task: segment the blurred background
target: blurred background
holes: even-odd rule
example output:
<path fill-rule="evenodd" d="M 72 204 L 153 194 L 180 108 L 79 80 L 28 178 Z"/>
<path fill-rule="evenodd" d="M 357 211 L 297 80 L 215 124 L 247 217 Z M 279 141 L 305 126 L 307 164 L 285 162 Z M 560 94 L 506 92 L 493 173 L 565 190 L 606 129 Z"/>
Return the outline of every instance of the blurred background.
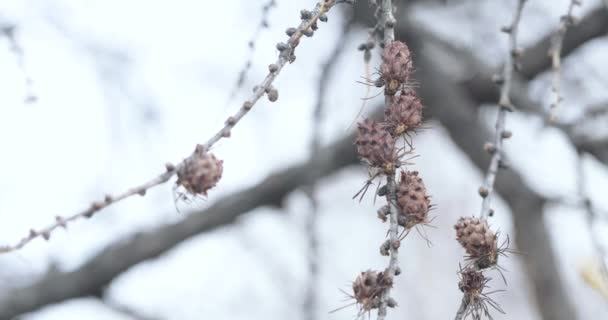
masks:
<path fill-rule="evenodd" d="M 78 221 L 52 234 L 49 242 L 38 239 L 19 251 L 0 255 L 0 319 L 353 319 L 358 312 L 355 305 L 333 313 L 328 312 L 354 302 L 345 295 L 359 271 L 384 268 L 388 260 L 378 252 L 388 227 L 379 221 L 371 192 L 361 202 L 351 199 L 368 178 L 366 168 L 356 159 L 350 136 L 366 93 L 363 54 L 356 48 L 368 39 L 368 28 L 376 22 L 365 0 L 335 7 L 312 38 L 304 38 L 296 51 L 297 61 L 285 67 L 275 82 L 280 98 L 273 104 L 263 97 L 227 138 L 213 147 L 214 154 L 224 161 L 224 177 L 206 199 L 174 200 L 173 181 L 110 207 L 89 220 Z M 224 119 L 236 111 L 278 56 L 275 43 L 286 40 L 285 28 L 298 26 L 300 9 L 312 9 L 317 1 L 277 1 L 1 0 L 0 11 L 0 245 L 13 244 L 34 229 L 52 223 L 57 215 L 73 214 L 109 193 L 121 192 L 161 173 L 165 162 L 178 163 L 223 126 Z M 495 319 L 608 319 L 608 295 L 591 276 L 608 244 L 608 11 L 606 2 L 586 0 L 572 12 L 577 19 L 564 38 L 558 122 L 548 122 L 552 73 L 547 49 L 570 0 L 530 0 L 525 7 L 520 27 L 522 71 L 515 78 L 512 98 L 519 111 L 508 115 L 507 126 L 514 136 L 505 142 L 510 169 L 499 172 L 491 226 L 519 252 L 501 261 L 508 284 L 494 271 L 491 288 L 506 290 L 491 295 L 508 314 L 493 313 Z M 435 204 L 433 227 L 425 229 L 432 246 L 418 233 L 409 234 L 400 249 L 401 273 L 391 293 L 400 306 L 389 311 L 388 319 L 451 319 L 461 301 L 457 272 L 465 254 L 455 239 L 454 224 L 460 216 L 479 214 L 481 202 L 477 192 L 490 159 L 481 146 L 492 139 L 498 96 L 490 77 L 500 68 L 508 49 L 507 36 L 498 30 L 511 21 L 517 1 L 450 0 L 446 1 L 397 1 L 397 37 L 408 43 L 413 53 L 417 89 L 423 101 L 427 128 L 413 138 L 418 156 L 409 168 L 420 172 Z M 362 115 L 373 115 L 382 103 L 383 95 L 367 101 Z M 316 130 L 321 140 L 321 152 L 312 152 L 310 145 Z M 312 118 L 322 92 L 321 118 Z M 371 67 L 379 65 L 378 51 L 372 51 Z M 381 91 L 373 86 L 368 95 L 377 96 Z"/>

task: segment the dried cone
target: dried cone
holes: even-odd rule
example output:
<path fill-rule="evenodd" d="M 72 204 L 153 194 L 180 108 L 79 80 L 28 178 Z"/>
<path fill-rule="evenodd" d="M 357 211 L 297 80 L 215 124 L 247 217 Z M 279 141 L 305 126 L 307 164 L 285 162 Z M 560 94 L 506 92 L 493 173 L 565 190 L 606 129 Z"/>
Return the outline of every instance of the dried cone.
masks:
<path fill-rule="evenodd" d="M 383 272 L 379 272 L 368 270 L 369 271 L 362 272 L 355 280 L 352 285 L 355 301 L 361 306 L 362 310 L 367 311 L 376 308 L 380 305 L 380 298 L 383 291 L 391 286 L 389 281 L 384 276 Z"/>
<path fill-rule="evenodd" d="M 428 213 L 430 206 L 430 198 L 427 194 L 426 188 L 422 180 L 418 175 L 418 171 L 401 171 L 401 179 L 397 189 L 397 202 L 400 209 L 398 220 L 399 225 L 403 226 L 404 228 L 409 229 L 420 223 L 425 223 L 428 217 Z"/>
<path fill-rule="evenodd" d="M 497 248 L 497 235 L 490 229 L 486 220 L 472 217 L 461 217 L 458 221 L 455 226 L 458 241 L 465 249 L 470 258 L 474 259 L 478 267 L 482 269 L 487 268 L 496 264 L 498 255 Z"/>
<path fill-rule="evenodd" d="M 385 129 L 383 125 L 374 121 L 366 118 L 364 121 L 358 124 L 358 129 L 359 133 L 355 141 L 357 147 L 357 151 L 360 157 L 366 161 L 371 166 L 381 168 L 387 173 L 392 173 L 395 167 L 395 164 L 397 160 L 396 152 L 394 147 L 395 141 L 389 132 Z"/>
<path fill-rule="evenodd" d="M 407 91 L 402 91 L 400 95 L 392 97 L 391 105 L 385 111 L 385 119 L 387 126 L 387 128 L 393 136 L 399 136 L 406 132 L 414 130 L 418 128 L 422 125 L 422 112 L 423 106 L 421 101 L 413 90 L 409 90 Z"/>
<path fill-rule="evenodd" d="M 402 42 L 398 41 L 394 41 L 385 47 L 382 56 L 381 77 L 384 81 L 386 94 L 391 95 L 395 94 L 403 84 L 407 83 L 410 77 L 413 68 L 410 51 L 407 46 Z"/>
<path fill-rule="evenodd" d="M 458 285 L 461 291 L 466 294 L 467 298 L 472 299 L 479 296 L 484 288 L 486 283 L 486 279 L 482 272 L 475 270 L 471 268 L 467 268 L 467 269 L 461 272 L 460 275 L 461 279 Z"/>
<path fill-rule="evenodd" d="M 213 154 L 206 152 L 197 150 L 191 157 L 186 160 L 177 173 L 178 178 L 176 184 L 184 187 L 189 192 L 193 194 L 207 196 L 207 191 L 214 187 L 221 178 L 223 171 L 223 161 L 216 158 Z"/>

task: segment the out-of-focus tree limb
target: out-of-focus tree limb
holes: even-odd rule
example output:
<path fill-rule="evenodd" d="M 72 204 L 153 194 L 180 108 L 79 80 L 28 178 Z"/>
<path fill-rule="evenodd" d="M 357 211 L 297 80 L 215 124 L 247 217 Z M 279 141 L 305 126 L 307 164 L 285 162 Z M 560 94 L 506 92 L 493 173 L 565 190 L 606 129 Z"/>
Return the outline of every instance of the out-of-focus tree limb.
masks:
<path fill-rule="evenodd" d="M 496 71 L 474 57 L 472 53 L 465 49 L 460 48 L 424 29 L 409 19 L 401 19 L 398 24 L 400 35 L 405 38 L 424 38 L 427 43 L 441 47 L 445 54 L 450 55 L 454 60 L 465 66 L 473 77 L 461 84 L 470 94 L 474 101 L 476 106 L 486 103 L 496 103 L 499 97 L 499 89 L 491 80 Z M 546 52 L 535 48 L 544 47 L 548 48 L 552 35 L 548 35 L 530 49 L 524 51 L 520 61 L 527 61 L 523 70 L 525 77 L 520 75 L 513 78 L 512 82 L 511 99 L 517 109 L 539 115 L 544 118 L 548 117 L 539 102 L 533 100 L 528 94 L 528 83 L 524 78 L 533 78 L 550 67 L 550 60 Z M 584 17 L 581 22 L 566 33 L 562 55 L 567 55 L 587 41 L 591 40 L 593 36 L 601 36 L 608 31 L 608 20 L 608 11 L 602 7 Z M 581 134 L 572 126 L 560 124 L 548 124 L 563 131 L 575 147 L 593 156 L 604 164 L 608 164 L 608 139 L 597 139 Z M 583 32 L 578 29 L 581 25 L 585 27 L 587 37 L 573 38 Z M 548 62 L 543 63 L 544 59 Z"/>
<path fill-rule="evenodd" d="M 608 11 L 605 7 L 601 6 L 580 19 L 578 23 L 569 28 L 564 37 L 562 51 L 562 57 L 567 56 L 580 47 L 589 41 L 607 34 L 608 32 Z M 530 47 L 525 49 L 519 61 L 521 64 L 520 81 L 533 79 L 541 73 L 549 69 L 551 65 L 551 61 L 548 54 L 553 34 L 549 34 Z M 494 103 L 497 99 L 498 95 L 498 91 L 492 81 L 493 70 L 480 65 L 476 69 L 479 73 L 465 84 L 474 94 L 477 101 L 485 103 Z M 517 92 L 517 87 L 513 87 L 513 92 Z"/>

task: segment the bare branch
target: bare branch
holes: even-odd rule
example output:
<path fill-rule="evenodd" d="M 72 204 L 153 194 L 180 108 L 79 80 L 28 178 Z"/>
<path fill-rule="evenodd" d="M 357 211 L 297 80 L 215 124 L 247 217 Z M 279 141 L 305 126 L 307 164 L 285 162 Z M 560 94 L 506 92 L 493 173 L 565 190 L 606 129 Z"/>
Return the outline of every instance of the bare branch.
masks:
<path fill-rule="evenodd" d="M 517 63 L 516 59 L 520 54 L 517 44 L 518 27 L 521 17 L 524 5 L 527 0 L 519 0 L 517 6 L 511 25 L 501 30 L 509 34 L 509 49 L 503 69 L 502 76 L 498 80 L 500 87 L 499 110 L 496 123 L 496 132 L 493 145 L 492 150 L 488 150 L 492 155 L 492 159 L 484 180 L 484 184 L 480 192 L 483 198 L 480 217 L 487 218 L 490 214 L 490 202 L 498 169 L 504 153 L 503 146 L 503 140 L 510 137 L 510 133 L 505 129 L 506 116 L 507 112 L 514 111 L 514 107 L 510 99 L 510 95 L 513 75 L 513 71 L 517 68 Z"/>
<path fill-rule="evenodd" d="M 308 242 L 308 259 L 309 279 L 307 282 L 303 306 L 303 310 L 305 315 L 305 319 L 312 320 L 316 319 L 318 287 L 318 276 L 319 272 L 318 253 L 318 243 L 317 224 L 319 212 L 318 201 L 316 194 L 316 183 L 312 183 L 304 189 L 310 200 L 311 205 L 311 209 L 306 219 L 306 234 Z M 327 59 L 321 66 L 321 74 L 318 82 L 317 101 L 313 113 L 313 126 L 311 143 L 310 147 L 311 151 L 311 159 L 319 156 L 321 145 L 321 129 L 323 121 L 323 114 L 326 103 L 325 100 L 326 93 L 329 88 L 331 76 L 341 54 L 343 53 L 348 36 L 354 24 L 354 21 L 351 16 L 344 24 L 339 37 Z"/>
<path fill-rule="evenodd" d="M 33 240 L 40 237 L 46 240 L 50 238 L 52 232 L 61 227 L 66 227 L 67 223 L 84 218 L 89 218 L 101 210 L 109 206 L 134 195 L 145 195 L 148 189 L 166 183 L 189 163 L 209 150 L 218 141 L 231 135 L 231 131 L 265 93 L 269 93 L 269 100 L 274 101 L 277 96 L 272 97 L 271 92 L 277 92 L 271 85 L 285 65 L 294 61 L 295 57 L 294 52 L 304 34 L 310 34 L 317 25 L 317 21 L 333 7 L 335 0 L 323 0 L 317 4 L 312 12 L 306 10 L 307 16 L 302 18 L 302 22 L 289 37 L 287 43 L 278 43 L 277 48 L 280 52 L 276 62 L 269 66 L 269 73 L 235 114 L 226 120 L 224 126 L 203 145 L 197 145 L 193 153 L 176 166 L 170 164 L 166 165 L 166 171 L 151 180 L 117 195 L 106 195 L 102 201 L 95 201 L 86 209 L 66 217 L 56 216 L 55 222 L 44 228 L 37 230 L 31 229 L 29 234 L 13 245 L 0 246 L 0 254 L 18 250 L 22 248 Z"/>
<path fill-rule="evenodd" d="M 580 0 L 571 0 L 568 9 L 567 14 L 561 17 L 560 25 L 552 41 L 552 45 L 549 54 L 551 56 L 553 73 L 552 78 L 552 102 L 550 108 L 550 121 L 553 122 L 556 120 L 556 114 L 558 106 L 563 99 L 560 93 L 561 69 L 561 55 L 562 47 L 565 35 L 568 28 L 570 26 L 574 23 L 573 10 L 575 6 L 579 6 L 581 4 Z"/>
<path fill-rule="evenodd" d="M 243 87 L 248 72 L 251 67 L 252 63 L 253 55 L 255 51 L 255 43 L 263 29 L 269 28 L 268 17 L 269 13 L 272 8 L 276 7 L 276 0 L 270 0 L 262 6 L 262 17 L 260 22 L 254 32 L 251 39 L 248 42 L 248 46 L 249 50 L 248 55 L 243 67 L 239 73 L 238 78 L 231 91 L 228 99 L 227 104 L 230 104 L 239 90 Z"/>

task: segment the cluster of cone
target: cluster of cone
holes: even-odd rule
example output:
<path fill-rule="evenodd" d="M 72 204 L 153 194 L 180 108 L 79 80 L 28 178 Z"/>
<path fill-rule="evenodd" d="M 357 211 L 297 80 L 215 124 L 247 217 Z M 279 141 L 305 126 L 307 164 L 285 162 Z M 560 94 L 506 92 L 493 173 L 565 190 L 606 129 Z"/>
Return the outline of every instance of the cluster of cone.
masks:
<path fill-rule="evenodd" d="M 464 298 L 467 303 L 469 312 L 474 318 L 483 314 L 488 314 L 488 310 L 486 302 L 496 309 L 501 311 L 499 306 L 483 293 L 483 290 L 490 279 L 483 274 L 484 269 L 495 267 L 498 261 L 498 257 L 502 250 L 498 248 L 497 239 L 497 234 L 490 228 L 486 219 L 473 217 L 461 217 L 454 226 L 456 233 L 457 240 L 465 250 L 467 254 L 467 259 L 471 262 L 459 273 L 461 279 L 458 285 L 460 290 L 464 293 Z"/>
<path fill-rule="evenodd" d="M 421 127 L 423 106 L 415 91 L 408 88 L 413 67 L 410 52 L 407 45 L 399 41 L 394 41 L 384 47 L 380 72 L 380 78 L 373 82 L 379 87 L 384 87 L 384 92 L 388 102 L 385 110 L 384 119 L 380 121 L 365 119 L 358 124 L 358 135 L 355 140 L 356 149 L 360 158 L 375 171 L 388 176 L 393 176 L 402 163 L 400 159 L 404 153 L 395 145 L 400 138 L 406 138 Z M 428 213 L 431 206 L 425 185 L 417 172 L 402 170 L 396 189 L 395 205 L 399 210 L 397 219 L 399 225 L 406 229 L 410 229 L 419 224 L 428 222 Z M 392 285 L 392 275 L 385 274 L 386 272 L 367 271 L 361 273 L 353 283 L 353 297 L 360 306 L 362 311 L 368 311 L 378 307 L 381 293 Z M 390 206 L 386 205 L 378 211 L 379 218 L 386 222 Z M 389 303 L 389 308 L 396 303 Z"/>

